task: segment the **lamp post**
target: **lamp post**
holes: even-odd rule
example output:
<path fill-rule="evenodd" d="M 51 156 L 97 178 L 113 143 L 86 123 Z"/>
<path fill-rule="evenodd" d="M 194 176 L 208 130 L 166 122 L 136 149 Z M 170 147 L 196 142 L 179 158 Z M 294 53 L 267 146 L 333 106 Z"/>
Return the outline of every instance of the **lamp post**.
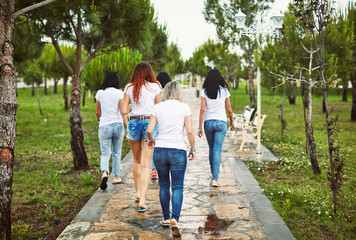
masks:
<path fill-rule="evenodd" d="M 240 9 L 236 16 L 236 25 L 239 32 L 239 37 L 243 36 L 247 36 L 252 40 L 256 39 L 258 44 L 258 56 L 260 56 L 260 52 L 261 44 L 263 44 L 259 42 L 259 36 L 261 36 L 262 42 L 267 35 L 278 35 L 279 31 L 283 26 L 283 20 L 284 16 L 281 14 L 276 14 L 271 17 L 271 22 L 265 23 L 263 22 L 262 13 L 258 19 L 249 27 L 245 26 L 246 15 Z M 261 82 L 261 74 L 260 69 L 261 68 L 257 67 L 257 138 L 256 159 L 257 163 L 262 160 L 261 135 L 261 85 L 260 80 Z"/>

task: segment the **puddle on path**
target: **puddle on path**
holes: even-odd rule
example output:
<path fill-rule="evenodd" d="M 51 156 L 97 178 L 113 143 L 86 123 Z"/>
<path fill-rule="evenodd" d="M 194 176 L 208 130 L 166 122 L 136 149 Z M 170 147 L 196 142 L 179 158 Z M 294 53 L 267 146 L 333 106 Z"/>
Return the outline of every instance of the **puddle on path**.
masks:
<path fill-rule="evenodd" d="M 209 215 L 208 215 L 204 225 L 204 227 L 200 227 L 199 226 L 198 231 L 201 235 L 201 233 L 207 234 L 205 233 L 213 232 L 211 233 L 217 232 L 222 230 L 226 230 L 234 221 L 227 221 L 219 219 L 216 215 L 212 214 L 211 214 Z"/>

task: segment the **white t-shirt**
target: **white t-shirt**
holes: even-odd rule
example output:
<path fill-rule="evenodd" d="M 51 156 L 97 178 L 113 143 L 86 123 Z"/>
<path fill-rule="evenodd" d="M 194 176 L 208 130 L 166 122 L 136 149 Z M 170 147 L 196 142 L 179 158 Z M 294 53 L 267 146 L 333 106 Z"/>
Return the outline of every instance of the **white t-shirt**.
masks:
<path fill-rule="evenodd" d="M 123 91 L 119 89 L 117 89 L 113 87 L 109 87 L 104 90 L 101 89 L 97 91 L 95 98 L 96 100 L 100 102 L 101 112 L 101 116 L 99 120 L 99 126 L 105 125 L 118 122 L 123 122 L 119 107 L 119 101 L 124 98 L 123 97 Z"/>
<path fill-rule="evenodd" d="M 225 103 L 226 98 L 230 97 L 230 93 L 229 93 L 228 89 L 220 86 L 220 90 L 217 95 L 217 99 L 210 99 L 205 93 L 205 88 L 201 90 L 201 96 L 205 98 L 206 102 L 206 109 L 204 117 L 204 121 L 213 119 L 216 120 L 221 120 L 227 122 L 226 112 Z"/>
<path fill-rule="evenodd" d="M 131 111 L 130 116 L 141 115 L 146 115 L 150 116 L 151 115 L 153 111 L 153 107 L 155 104 L 155 98 L 162 90 L 159 84 L 145 81 L 145 83 L 142 87 L 141 91 L 141 95 L 139 99 L 139 104 L 138 104 L 134 101 L 133 94 L 133 86 L 130 82 L 125 88 L 124 93 L 125 93 L 129 96 L 131 103 Z"/>
<path fill-rule="evenodd" d="M 154 110 L 153 115 L 156 116 L 157 120 L 158 135 L 156 139 L 155 147 L 168 148 L 172 148 L 186 150 L 186 146 L 184 130 L 185 124 L 185 117 L 191 115 L 192 115 L 190 107 L 188 105 L 177 100 L 166 100 L 166 101 L 159 103 L 153 107 Z"/>

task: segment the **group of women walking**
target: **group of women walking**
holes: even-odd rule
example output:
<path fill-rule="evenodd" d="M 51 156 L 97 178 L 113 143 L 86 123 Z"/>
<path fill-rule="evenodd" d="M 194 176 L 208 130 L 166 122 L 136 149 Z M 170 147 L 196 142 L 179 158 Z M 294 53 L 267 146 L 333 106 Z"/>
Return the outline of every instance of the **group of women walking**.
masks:
<path fill-rule="evenodd" d="M 125 87 L 123 92 L 119 87 L 119 80 L 116 73 L 112 72 L 107 73 L 101 88 L 96 95 L 96 114 L 99 121 L 99 138 L 101 153 L 101 160 L 100 165 L 102 176 L 100 188 L 106 190 L 109 173 L 109 162 L 112 154 L 112 172 L 114 176 L 112 184 L 117 184 L 123 182 L 120 178 L 121 149 L 124 136 L 127 137 L 133 153 L 133 165 L 132 169 L 135 187 L 135 200 L 138 204 L 138 212 L 145 212 L 148 208 L 145 202 L 150 176 L 150 165 L 153 165 L 151 178 L 158 174 L 160 189 L 159 195 L 162 211 L 163 219 L 159 224 L 164 227 L 171 227 L 173 236 L 177 237 L 181 235 L 178 226 L 179 219 L 183 201 L 183 194 L 184 178 L 188 159 L 193 160 L 196 155 L 195 136 L 192 124 L 192 115 L 190 107 L 182 101 L 182 88 L 178 82 L 170 80 L 167 73 L 160 72 L 156 78 L 153 69 L 148 62 L 139 62 L 132 73 L 129 83 Z M 222 186 L 218 181 L 220 167 L 222 146 L 227 130 L 227 123 L 226 110 L 232 125 L 232 112 L 229 97 L 228 86 L 218 70 L 212 68 L 206 77 L 201 94 L 201 105 L 199 121 L 198 136 L 203 137 L 203 123 L 206 137 L 209 147 L 209 160 L 212 177 L 210 185 L 216 187 Z M 190 145 L 188 155 L 187 151 L 186 136 Z"/>

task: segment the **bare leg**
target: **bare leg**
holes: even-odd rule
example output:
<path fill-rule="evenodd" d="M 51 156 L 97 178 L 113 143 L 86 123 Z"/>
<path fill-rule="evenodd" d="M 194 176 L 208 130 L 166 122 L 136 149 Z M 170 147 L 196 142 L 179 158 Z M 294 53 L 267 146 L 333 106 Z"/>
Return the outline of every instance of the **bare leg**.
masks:
<path fill-rule="evenodd" d="M 153 149 L 150 149 L 148 146 L 148 141 L 143 141 L 142 148 L 142 152 L 141 169 L 141 173 L 140 192 L 140 196 L 139 207 L 144 207 L 145 205 L 145 198 L 148 187 L 150 176 L 150 166 Z"/>
<path fill-rule="evenodd" d="M 135 141 L 129 140 L 130 145 L 132 150 L 134 160 L 133 161 L 133 175 L 135 186 L 136 198 L 141 198 L 140 185 L 141 180 L 140 182 L 142 172 L 141 165 L 141 160 L 142 152 L 141 145 L 141 141 Z"/>

